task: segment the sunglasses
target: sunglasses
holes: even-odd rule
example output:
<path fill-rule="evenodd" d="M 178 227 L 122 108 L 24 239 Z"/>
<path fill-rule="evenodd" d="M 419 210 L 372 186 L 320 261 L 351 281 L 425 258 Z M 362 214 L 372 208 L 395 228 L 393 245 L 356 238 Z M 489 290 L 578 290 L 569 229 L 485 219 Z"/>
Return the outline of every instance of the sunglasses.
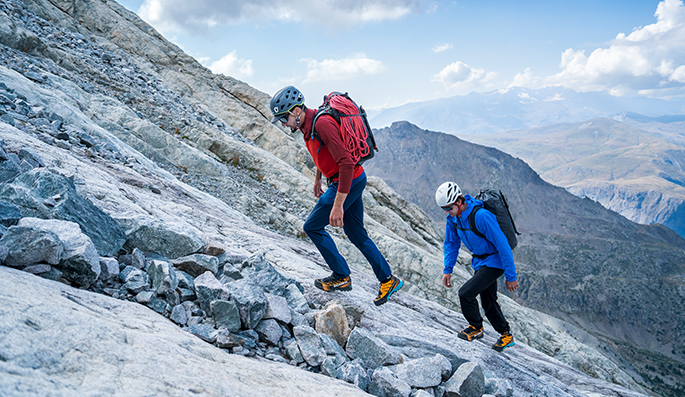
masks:
<path fill-rule="evenodd" d="M 449 212 L 453 208 L 454 204 L 452 204 L 450 205 L 441 207 L 444 211 Z"/>

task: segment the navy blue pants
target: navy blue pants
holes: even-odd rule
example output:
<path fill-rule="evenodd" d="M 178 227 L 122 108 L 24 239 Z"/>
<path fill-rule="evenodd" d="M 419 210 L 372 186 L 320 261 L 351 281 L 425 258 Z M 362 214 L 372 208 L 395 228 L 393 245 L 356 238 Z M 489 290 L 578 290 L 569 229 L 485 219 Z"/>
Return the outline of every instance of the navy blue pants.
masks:
<path fill-rule="evenodd" d="M 501 334 L 510 331 L 509 325 L 505 318 L 497 301 L 497 280 L 504 272 L 504 270 L 483 266 L 459 289 L 459 295 L 462 312 L 469 324 L 477 328 L 482 327 L 483 320 L 481 316 L 476 297 L 480 294 L 481 300 L 481 304 L 484 310 L 486 316 L 495 330 Z"/>
<path fill-rule="evenodd" d="M 343 205 L 343 230 L 350 240 L 362 253 L 368 261 L 379 281 L 385 281 L 392 275 L 389 265 L 375 244 L 368 236 L 364 226 L 364 209 L 362 199 L 362 194 L 366 185 L 366 175 L 364 171 L 360 176 L 353 179 L 349 193 Z M 350 274 L 349 266 L 344 258 L 339 252 L 332 238 L 325 229 L 329 222 L 330 213 L 337 193 L 337 182 L 331 184 L 320 198 L 303 226 L 305 232 L 313 242 L 336 277 L 342 278 Z"/>

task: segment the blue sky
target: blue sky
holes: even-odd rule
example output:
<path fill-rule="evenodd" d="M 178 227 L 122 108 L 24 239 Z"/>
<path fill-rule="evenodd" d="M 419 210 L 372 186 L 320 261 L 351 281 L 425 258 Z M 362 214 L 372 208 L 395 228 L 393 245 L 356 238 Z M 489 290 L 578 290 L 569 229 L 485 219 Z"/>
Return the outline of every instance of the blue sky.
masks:
<path fill-rule="evenodd" d="M 478 1 L 366 0 L 295 0 L 288 2 L 273 0 L 240 1 L 229 0 L 121 0 L 121 4 L 138 14 L 172 42 L 213 71 L 235 77 L 271 95 L 284 85 L 293 84 L 302 90 L 310 106 L 318 105 L 323 95 L 331 91 L 347 91 L 358 102 L 373 110 L 414 102 L 520 86 L 533 89 L 549 86 L 562 86 L 581 91 L 606 91 L 618 96 L 641 96 L 668 97 L 685 95 L 685 7 L 682 0 L 648 0 L 594 1 L 578 0 L 571 2 L 482 0 Z"/>

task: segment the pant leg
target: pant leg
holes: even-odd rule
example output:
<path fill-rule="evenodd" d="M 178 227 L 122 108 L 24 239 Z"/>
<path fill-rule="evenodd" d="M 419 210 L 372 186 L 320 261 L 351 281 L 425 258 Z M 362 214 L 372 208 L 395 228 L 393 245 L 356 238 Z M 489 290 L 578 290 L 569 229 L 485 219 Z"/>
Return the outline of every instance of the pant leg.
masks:
<path fill-rule="evenodd" d="M 509 332 L 510 328 L 497 301 L 497 280 L 498 276 L 493 283 L 480 294 L 481 298 L 481 303 L 485 313 L 485 315 L 495 330 L 501 334 L 505 332 Z M 502 269 L 499 273 L 500 275 L 504 273 Z M 499 270 L 501 269 L 491 269 L 494 270 Z"/>
<path fill-rule="evenodd" d="M 391 277 L 392 273 L 387 261 L 375 244 L 368 235 L 365 229 L 363 220 L 364 216 L 364 208 L 362 198 L 362 193 L 366 185 L 366 175 L 363 173 L 354 180 L 348 199 L 354 199 L 345 209 L 343 220 L 343 227 L 344 231 L 351 241 L 363 254 L 371 266 L 376 276 L 379 281 L 384 281 Z"/>
<path fill-rule="evenodd" d="M 495 295 L 497 278 L 503 274 L 503 270 L 490 268 L 483 266 L 460 288 L 459 292 L 460 303 L 463 315 L 469 324 L 477 328 L 482 327 L 483 320 L 480 311 L 476 297 L 481 294 L 481 300 L 483 300 L 482 292 L 488 289 L 491 285 L 495 284 Z"/>
<path fill-rule="evenodd" d="M 336 277 L 340 278 L 348 276 L 350 273 L 349 267 L 345 259 L 339 252 L 332 238 L 325 228 L 329 223 L 330 214 L 337 190 L 336 186 L 330 186 L 320 198 L 304 224 L 303 229 L 315 245 L 330 268 Z"/>

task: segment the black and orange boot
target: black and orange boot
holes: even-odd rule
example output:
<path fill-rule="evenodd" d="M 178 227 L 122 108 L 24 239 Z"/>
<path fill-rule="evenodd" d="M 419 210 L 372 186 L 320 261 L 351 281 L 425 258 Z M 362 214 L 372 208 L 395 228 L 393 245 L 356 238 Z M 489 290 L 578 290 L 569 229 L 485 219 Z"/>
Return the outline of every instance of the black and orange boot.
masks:
<path fill-rule="evenodd" d="M 337 291 L 348 291 L 352 290 L 351 280 L 349 275 L 345 277 L 341 278 L 336 277 L 333 273 L 331 275 L 322 279 L 316 279 L 314 283 L 316 287 L 320 289 L 328 292 Z"/>
<path fill-rule="evenodd" d="M 457 336 L 461 339 L 469 341 L 473 341 L 475 339 L 481 339 L 484 335 L 484 331 L 483 327 L 477 328 L 471 325 L 470 325 L 462 331 L 459 332 Z"/>

